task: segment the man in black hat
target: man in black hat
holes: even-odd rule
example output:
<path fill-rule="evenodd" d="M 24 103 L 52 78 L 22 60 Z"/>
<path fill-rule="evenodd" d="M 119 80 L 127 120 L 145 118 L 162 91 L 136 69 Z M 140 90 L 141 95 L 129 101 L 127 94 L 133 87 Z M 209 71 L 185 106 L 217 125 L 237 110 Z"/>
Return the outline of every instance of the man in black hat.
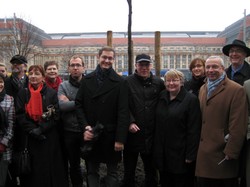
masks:
<path fill-rule="evenodd" d="M 231 64 L 226 70 L 225 69 L 228 78 L 236 82 L 241 85 L 243 85 L 246 80 L 250 79 L 250 67 L 249 63 L 245 61 L 246 57 L 250 56 L 250 50 L 243 41 L 236 39 L 232 42 L 232 44 L 225 45 L 222 50 L 225 55 L 229 57 Z M 246 139 L 242 149 L 240 157 L 240 166 L 239 175 L 241 179 L 240 182 L 240 187 L 246 187 L 246 152 L 248 148 L 247 147 L 247 141 Z"/>
<path fill-rule="evenodd" d="M 11 76 L 6 78 L 5 85 L 6 94 L 13 96 L 14 100 L 14 104 L 16 105 L 16 98 L 18 91 L 22 88 L 27 88 L 28 86 L 28 78 L 25 73 L 26 68 L 27 64 L 27 60 L 24 56 L 20 55 L 15 55 L 11 58 L 10 63 L 12 64 L 11 67 L 12 73 L 11 71 Z M 18 186 L 17 185 L 17 180 L 16 180 L 18 177 L 16 172 L 17 164 L 16 166 L 17 162 L 14 158 L 9 166 L 9 171 L 11 176 L 7 180 L 7 186 L 12 187 Z M 13 154 L 17 153 L 19 151 L 20 147 L 21 140 L 19 136 L 20 132 L 20 126 L 16 120 L 14 124 L 15 128 L 13 140 Z"/>
<path fill-rule="evenodd" d="M 136 56 L 135 69 L 136 67 L 135 73 L 127 77 L 127 81 L 129 86 L 129 98 L 130 120 L 128 139 L 125 145 L 124 152 L 123 157 L 124 155 L 124 175 L 123 186 L 126 187 L 128 186 L 131 187 L 135 186 L 135 170 L 139 154 L 142 160 L 144 165 L 145 179 L 145 187 L 157 187 L 157 182 L 156 171 L 152 164 L 152 147 L 155 124 L 155 117 L 154 113 L 158 99 L 159 93 L 165 88 L 163 80 L 153 75 L 151 71 L 153 66 L 152 65 L 152 61 L 149 55 L 145 54 L 140 54 Z"/>
<path fill-rule="evenodd" d="M 24 56 L 20 55 L 15 55 L 11 58 L 10 63 L 12 64 L 11 68 L 12 72 L 10 77 L 6 80 L 6 93 L 9 95 L 14 97 L 14 100 L 20 88 L 26 88 L 28 85 L 28 78 L 25 73 L 26 66 L 27 64 L 27 60 Z"/>
<path fill-rule="evenodd" d="M 243 41 L 235 39 L 232 43 L 225 46 L 224 46 L 222 50 L 225 55 L 229 57 L 231 64 L 226 70 L 225 69 L 228 78 L 240 84 L 241 85 L 243 85 L 244 81 L 250 79 L 250 66 L 245 60 L 246 57 L 250 56 L 250 50 Z"/>

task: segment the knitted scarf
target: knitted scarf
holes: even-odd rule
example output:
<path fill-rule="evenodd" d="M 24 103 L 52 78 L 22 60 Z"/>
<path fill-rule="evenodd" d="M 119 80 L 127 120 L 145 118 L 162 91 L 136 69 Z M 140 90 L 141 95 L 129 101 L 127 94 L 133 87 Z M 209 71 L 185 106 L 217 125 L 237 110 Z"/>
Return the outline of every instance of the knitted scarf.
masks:
<path fill-rule="evenodd" d="M 33 119 L 35 121 L 40 121 L 43 112 L 42 101 L 42 97 L 40 91 L 42 90 L 43 86 L 43 84 L 39 84 L 41 85 L 35 90 L 34 89 L 31 85 L 32 84 L 29 84 L 29 88 L 31 96 L 29 101 L 27 105 L 26 106 L 26 112 L 28 113 L 29 117 Z"/>
<path fill-rule="evenodd" d="M 49 87 L 57 91 L 58 91 L 59 86 L 62 81 L 60 77 L 58 76 L 57 75 L 56 80 L 55 82 L 51 82 L 51 80 L 47 77 L 45 77 L 45 81 L 48 87 Z"/>
<path fill-rule="evenodd" d="M 211 94 L 222 81 L 223 80 L 224 80 L 226 75 L 224 71 L 223 73 L 217 80 L 213 81 L 210 81 L 208 78 L 208 82 L 207 86 L 208 90 L 207 95 L 208 99 L 211 95 Z"/>

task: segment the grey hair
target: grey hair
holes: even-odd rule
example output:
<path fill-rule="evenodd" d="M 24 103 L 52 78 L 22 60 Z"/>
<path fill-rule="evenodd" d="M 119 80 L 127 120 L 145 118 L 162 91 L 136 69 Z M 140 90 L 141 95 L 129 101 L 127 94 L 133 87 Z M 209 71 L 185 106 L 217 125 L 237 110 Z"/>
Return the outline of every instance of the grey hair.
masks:
<path fill-rule="evenodd" d="M 219 56 L 211 56 L 207 58 L 206 62 L 209 60 L 214 59 L 218 59 L 220 62 L 221 66 L 225 67 L 224 62 L 224 60 Z"/>

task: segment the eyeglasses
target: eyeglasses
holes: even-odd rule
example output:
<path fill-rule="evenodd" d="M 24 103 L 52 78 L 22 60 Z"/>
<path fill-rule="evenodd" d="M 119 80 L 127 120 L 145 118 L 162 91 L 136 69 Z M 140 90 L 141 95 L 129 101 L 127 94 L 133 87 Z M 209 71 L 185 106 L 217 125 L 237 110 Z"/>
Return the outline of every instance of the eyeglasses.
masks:
<path fill-rule="evenodd" d="M 167 79 L 166 82 L 168 83 L 172 83 L 170 82 L 176 83 L 180 81 L 180 79 Z"/>
<path fill-rule="evenodd" d="M 110 61 L 114 60 L 114 57 L 102 56 L 101 57 L 102 59 Z"/>
<path fill-rule="evenodd" d="M 71 64 L 68 66 L 73 67 L 77 67 L 78 68 L 83 66 L 80 64 Z"/>
<path fill-rule="evenodd" d="M 243 53 L 245 51 L 242 49 L 231 49 L 230 48 L 229 53 L 235 53 L 240 54 L 238 53 Z"/>

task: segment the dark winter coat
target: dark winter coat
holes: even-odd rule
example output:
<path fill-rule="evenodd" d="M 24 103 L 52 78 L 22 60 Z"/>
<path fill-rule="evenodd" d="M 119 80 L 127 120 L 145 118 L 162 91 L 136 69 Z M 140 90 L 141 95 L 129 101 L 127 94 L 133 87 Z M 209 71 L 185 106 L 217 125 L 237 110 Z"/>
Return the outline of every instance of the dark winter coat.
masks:
<path fill-rule="evenodd" d="M 205 76 L 203 77 L 198 78 L 198 79 L 193 76 L 192 75 L 192 79 L 188 81 L 187 80 L 184 84 L 185 89 L 189 92 L 192 93 L 198 97 L 199 92 L 200 88 L 205 82 L 205 78 L 206 78 Z"/>
<path fill-rule="evenodd" d="M 170 96 L 167 90 L 162 91 L 159 100 L 156 110 L 156 126 L 154 148 L 154 160 L 158 169 L 162 171 L 168 172 L 176 174 L 181 174 L 187 172 L 189 166 L 185 163 L 185 159 L 193 161 L 196 160 L 197 153 L 199 142 L 201 126 L 201 114 L 199 102 L 198 98 L 194 95 L 188 92 L 182 87 L 176 98 L 170 101 Z"/>
<path fill-rule="evenodd" d="M 141 77 L 139 77 L 136 73 L 127 77 L 127 81 L 129 86 L 129 97 L 130 119 L 130 124 L 135 123 L 140 129 L 138 132 L 134 133 L 129 132 L 127 141 L 126 145 L 126 149 L 138 152 L 142 152 L 151 153 L 152 146 L 155 127 L 155 110 L 158 100 L 160 92 L 165 88 L 163 80 L 151 74 L 150 78 L 145 80 Z"/>
<path fill-rule="evenodd" d="M 12 75 L 11 76 L 6 78 L 5 82 L 5 86 L 6 94 L 7 94 L 13 97 L 15 102 L 15 99 L 20 89 L 25 88 L 29 87 L 28 86 L 28 77 L 25 75 L 23 79 L 19 80 Z"/>
<path fill-rule="evenodd" d="M 16 100 L 16 116 L 19 123 L 17 124 L 21 125 L 21 129 L 20 133 L 22 134 L 22 140 L 25 139 L 25 135 L 28 135 L 28 149 L 30 153 L 32 160 L 32 174 L 28 175 L 26 180 L 20 182 L 24 182 L 23 186 L 28 187 L 59 187 L 67 187 L 67 177 L 62 159 L 62 155 L 57 125 L 57 118 L 59 109 L 58 104 L 57 92 L 53 89 L 49 88 L 44 84 L 41 93 L 43 101 L 43 112 L 47 112 L 47 106 L 52 105 L 55 107 L 55 114 L 52 119 L 39 124 L 35 122 L 26 114 L 25 110 L 25 106 L 28 102 L 30 98 L 30 92 L 26 89 L 22 89 L 18 94 Z M 33 137 L 29 135 L 29 131 L 39 126 L 41 126 L 43 130 L 43 134 L 46 138 L 46 140 L 38 140 Z M 22 146 L 24 148 L 24 140 Z"/>
<path fill-rule="evenodd" d="M 246 94 L 243 87 L 227 78 L 224 79 L 212 93 L 211 97 L 207 99 L 207 83 L 201 87 L 199 97 L 202 114 L 202 128 L 199 148 L 198 151 L 196 166 L 196 175 L 200 177 L 220 179 L 232 178 L 237 177 L 239 166 L 239 157 L 243 143 L 245 139 L 247 130 L 248 116 Z M 228 155 L 231 160 L 227 160 L 218 166 L 218 164 L 226 155 Z M 225 140 L 225 136 L 229 133 L 229 138 L 227 142 Z"/>
<path fill-rule="evenodd" d="M 88 125 L 94 127 L 98 121 L 100 123 L 104 126 L 104 130 L 99 138 L 95 143 L 94 148 L 90 155 L 88 159 L 97 162 L 105 162 L 103 163 L 117 162 L 121 160 L 121 152 L 114 151 L 114 146 L 115 142 L 120 142 L 124 144 L 126 141 L 128 129 L 129 120 L 128 97 L 128 87 L 126 81 L 121 77 L 112 69 L 109 74 L 100 87 L 99 87 L 97 79 L 97 70 L 85 76 L 85 77 L 82 81 L 76 97 L 77 116 L 79 124 L 81 124 L 83 129 Z"/>
<path fill-rule="evenodd" d="M 233 79 L 231 78 L 232 66 L 231 64 L 226 70 L 225 69 L 228 78 L 234 81 L 243 86 L 244 82 L 249 79 L 250 79 L 250 65 L 245 61 L 244 60 L 244 64 L 240 71 L 236 72 L 234 75 Z"/>

